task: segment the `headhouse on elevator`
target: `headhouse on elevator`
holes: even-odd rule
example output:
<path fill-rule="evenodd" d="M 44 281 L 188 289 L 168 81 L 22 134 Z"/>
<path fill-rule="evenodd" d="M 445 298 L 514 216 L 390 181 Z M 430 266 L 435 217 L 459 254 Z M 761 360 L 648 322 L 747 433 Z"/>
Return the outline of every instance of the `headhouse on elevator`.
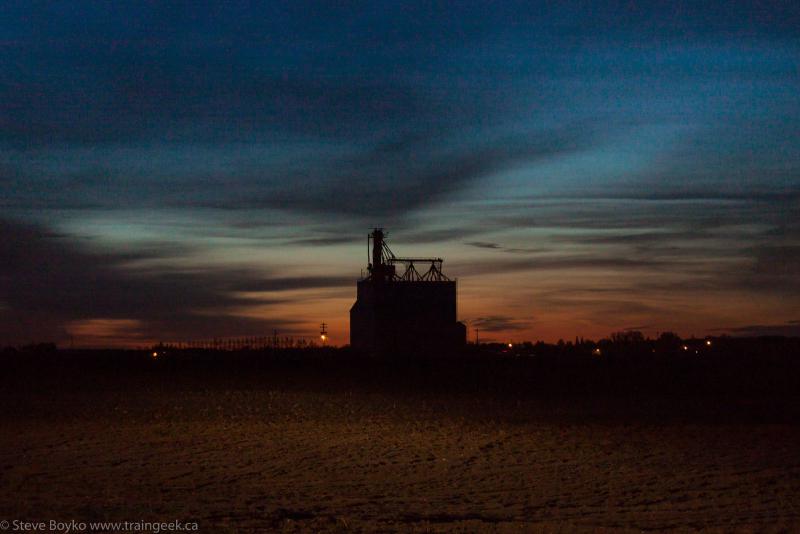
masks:
<path fill-rule="evenodd" d="M 368 265 L 368 275 L 357 282 L 357 299 L 350 311 L 350 338 L 352 347 L 363 352 L 381 354 L 413 355 L 423 353 L 449 353 L 464 345 L 466 340 L 466 329 L 464 324 L 457 321 L 457 284 L 442 274 L 442 258 L 403 258 L 395 256 L 386 243 L 384 230 L 376 227 L 368 237 L 368 255 L 371 247 L 371 261 Z M 420 272 L 416 266 L 425 265 L 426 270 Z M 403 266 L 403 273 L 398 273 L 397 266 Z"/>

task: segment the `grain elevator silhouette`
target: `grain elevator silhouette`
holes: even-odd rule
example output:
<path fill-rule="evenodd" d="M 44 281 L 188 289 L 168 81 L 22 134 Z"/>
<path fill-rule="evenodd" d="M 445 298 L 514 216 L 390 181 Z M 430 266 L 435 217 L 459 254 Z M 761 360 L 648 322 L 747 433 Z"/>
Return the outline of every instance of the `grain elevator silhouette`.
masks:
<path fill-rule="evenodd" d="M 466 326 L 457 321 L 457 283 L 442 274 L 442 258 L 396 257 L 386 243 L 383 228 L 376 228 L 368 235 L 367 246 L 371 261 L 368 265 L 368 274 L 357 282 L 357 299 L 350 311 L 350 339 L 352 347 L 362 352 L 381 355 L 391 354 L 412 356 L 419 354 L 451 353 L 464 345 L 466 340 Z M 417 270 L 417 265 L 424 265 L 428 269 L 423 272 Z M 397 266 L 403 266 L 403 273 L 398 273 Z"/>

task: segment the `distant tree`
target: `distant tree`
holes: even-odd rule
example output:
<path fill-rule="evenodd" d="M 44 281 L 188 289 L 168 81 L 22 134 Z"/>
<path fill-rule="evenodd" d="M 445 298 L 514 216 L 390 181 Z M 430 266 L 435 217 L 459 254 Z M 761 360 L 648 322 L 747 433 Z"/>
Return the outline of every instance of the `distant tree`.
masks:
<path fill-rule="evenodd" d="M 674 351 L 679 349 L 682 344 L 682 340 L 678 335 L 673 332 L 663 332 L 656 341 L 656 345 L 658 350 L 665 351 Z"/>
<path fill-rule="evenodd" d="M 629 330 L 625 331 L 615 332 L 610 335 L 613 344 L 627 346 L 640 345 L 645 342 L 645 338 L 641 331 Z"/>
<path fill-rule="evenodd" d="M 55 352 L 57 348 L 56 344 L 52 342 L 44 342 L 42 343 L 32 343 L 24 346 L 19 349 L 23 352 L 31 352 L 40 353 Z"/>

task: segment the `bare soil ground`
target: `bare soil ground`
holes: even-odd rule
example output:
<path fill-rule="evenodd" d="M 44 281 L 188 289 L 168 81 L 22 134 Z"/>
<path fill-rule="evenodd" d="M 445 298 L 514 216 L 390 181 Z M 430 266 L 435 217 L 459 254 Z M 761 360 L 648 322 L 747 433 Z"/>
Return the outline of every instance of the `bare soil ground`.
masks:
<path fill-rule="evenodd" d="M 220 379 L 203 373 L 188 378 L 100 373 L 67 377 L 18 372 L 3 379 L 0 391 L 0 519 L 48 520 L 197 521 L 202 532 L 319 531 L 639 531 L 643 530 L 794 531 L 800 528 L 800 427 L 793 417 L 722 416 L 718 408 L 728 400 L 693 399 L 689 409 L 670 409 L 681 399 L 666 397 L 642 400 L 571 395 L 566 397 L 439 394 L 428 389 L 391 391 L 342 385 L 334 388 L 303 384 L 303 375 Z M 723 413 L 740 414 L 757 401 L 739 399 L 742 408 Z"/>

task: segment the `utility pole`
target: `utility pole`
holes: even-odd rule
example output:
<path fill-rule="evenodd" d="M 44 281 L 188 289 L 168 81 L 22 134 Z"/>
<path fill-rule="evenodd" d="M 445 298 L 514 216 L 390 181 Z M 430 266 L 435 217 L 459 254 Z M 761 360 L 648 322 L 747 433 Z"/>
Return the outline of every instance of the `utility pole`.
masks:
<path fill-rule="evenodd" d="M 323 347 L 326 343 L 328 337 L 327 326 L 325 322 L 321 323 L 320 337 Z"/>
<path fill-rule="evenodd" d="M 475 328 L 475 345 L 478 346 L 479 344 L 479 328 Z"/>

